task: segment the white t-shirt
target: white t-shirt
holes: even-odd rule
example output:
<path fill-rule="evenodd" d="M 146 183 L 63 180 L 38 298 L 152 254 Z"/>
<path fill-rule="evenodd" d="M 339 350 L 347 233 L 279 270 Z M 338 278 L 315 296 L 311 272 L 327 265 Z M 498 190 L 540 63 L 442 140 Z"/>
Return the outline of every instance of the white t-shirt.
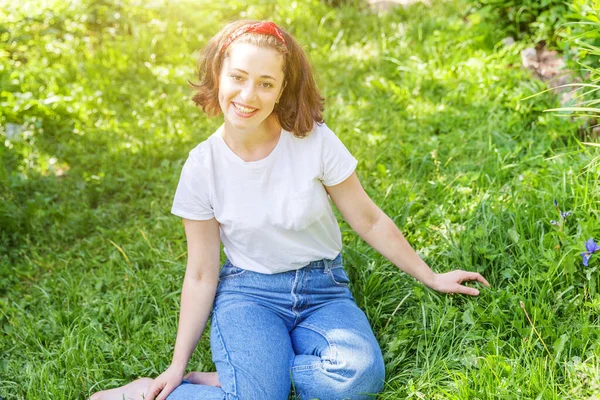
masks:
<path fill-rule="evenodd" d="M 257 272 L 271 274 L 298 269 L 314 260 L 335 258 L 342 249 L 341 234 L 324 185 L 331 186 L 343 182 L 356 169 L 357 161 L 332 131 L 324 124 L 315 124 L 313 130 L 307 137 L 301 139 L 282 129 L 278 144 L 267 157 L 257 161 L 247 162 L 238 157 L 228 146 L 222 137 L 223 127 L 219 128 L 214 134 L 191 150 L 182 170 L 171 211 L 175 215 L 192 220 L 207 220 L 214 217 L 220 223 L 220 237 L 229 260 L 238 267 Z"/>

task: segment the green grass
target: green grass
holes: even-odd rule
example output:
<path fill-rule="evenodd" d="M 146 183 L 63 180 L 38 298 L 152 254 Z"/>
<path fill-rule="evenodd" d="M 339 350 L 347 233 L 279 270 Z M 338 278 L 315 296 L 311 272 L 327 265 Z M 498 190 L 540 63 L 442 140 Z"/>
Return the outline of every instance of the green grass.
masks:
<path fill-rule="evenodd" d="M 502 31 L 473 14 L 461 0 L 414 6 L 380 16 L 351 6 L 333 9 L 318 1 L 187 2 L 121 3 L 84 1 L 80 3 L 36 0 L 0 4 L 0 127 L 0 229 L 0 396 L 6 399 L 73 399 L 144 376 L 156 376 L 169 365 L 176 332 L 179 296 L 185 265 L 185 238 L 180 219 L 168 212 L 186 153 L 221 123 L 207 118 L 193 106 L 186 80 L 193 79 L 196 51 L 228 20 L 238 18 L 269 18 L 288 28 L 306 47 L 326 99 L 326 121 L 359 160 L 358 173 L 368 193 L 398 225 L 425 260 L 438 272 L 459 268 L 481 272 L 493 284 L 477 298 L 441 295 L 408 278 L 364 243 L 342 222 L 346 263 L 356 301 L 366 311 L 385 355 L 387 385 L 380 399 L 588 399 L 600 393 L 598 255 L 584 268 L 579 255 L 589 237 L 600 239 L 599 147 L 583 146 L 578 122 L 543 111 L 559 104 L 549 93 L 521 102 L 545 87 L 520 68 L 519 45 L 501 48 Z M 190 369 L 214 370 L 205 336 L 190 363 Z M 560 229 L 549 223 L 558 217 L 552 199 L 574 213 Z M 20 139 L 8 139 L 8 123 L 24 126 Z M 522 301 L 539 335 L 527 320 Z"/>

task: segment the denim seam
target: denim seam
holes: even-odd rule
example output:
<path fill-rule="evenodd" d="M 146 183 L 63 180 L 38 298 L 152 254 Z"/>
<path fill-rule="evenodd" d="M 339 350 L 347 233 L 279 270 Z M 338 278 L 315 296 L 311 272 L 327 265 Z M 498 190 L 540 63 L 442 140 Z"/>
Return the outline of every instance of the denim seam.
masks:
<path fill-rule="evenodd" d="M 309 370 L 322 369 L 322 364 L 320 363 L 314 363 L 316 364 L 304 365 L 292 367 L 292 371 L 304 371 Z"/>
<path fill-rule="evenodd" d="M 241 271 L 231 274 L 226 275 L 222 277 L 220 275 L 219 278 L 221 280 L 231 279 L 234 278 L 244 275 L 248 270 L 238 267 L 234 266 L 236 265 L 231 264 L 231 262 L 227 261 L 228 262 L 224 263 L 221 269 L 220 274 L 222 273 L 224 268 L 231 267 L 236 268 L 241 270 Z"/>
<path fill-rule="evenodd" d="M 296 270 L 294 276 L 294 281 L 292 285 L 291 296 L 292 294 L 293 301 L 291 309 L 292 312 L 295 316 L 295 320 L 297 321 L 299 317 L 299 313 L 297 312 L 296 307 L 298 301 L 298 297 L 296 293 L 299 283 L 300 279 L 299 278 L 299 274 L 301 274 L 301 271 Z"/>
<path fill-rule="evenodd" d="M 224 276 L 219 278 L 221 281 L 225 280 L 234 279 L 241 276 L 246 275 L 244 274 L 248 271 L 247 270 L 243 270 L 243 271 L 233 274 Z"/>
<path fill-rule="evenodd" d="M 235 368 L 233 366 L 229 357 L 229 355 L 220 331 L 219 325 L 216 314 L 215 312 L 213 316 L 214 324 L 214 328 L 211 325 L 211 329 L 217 328 L 216 329 L 216 333 L 225 355 L 225 358 L 232 372 L 233 378 L 233 389 L 232 391 L 234 396 L 237 397 L 237 381 Z"/>
<path fill-rule="evenodd" d="M 323 273 L 326 274 L 329 272 L 332 267 L 333 262 L 332 261 L 332 260 L 327 259 L 323 259 L 324 268 Z"/>
<path fill-rule="evenodd" d="M 311 330 L 322 336 L 327 342 L 331 352 L 332 356 L 328 358 L 321 358 L 322 361 L 327 361 L 332 364 L 337 364 L 337 349 L 334 343 L 330 339 L 325 331 L 311 324 L 301 323 L 296 326 Z"/>
<path fill-rule="evenodd" d="M 349 285 L 348 283 L 338 282 L 335 279 L 332 270 L 335 268 L 342 268 L 344 272 L 347 276 L 345 269 L 343 269 L 343 265 L 339 265 L 341 266 L 334 266 L 331 268 L 330 269 L 328 275 L 331 281 L 336 285 L 340 287 L 348 287 Z"/>

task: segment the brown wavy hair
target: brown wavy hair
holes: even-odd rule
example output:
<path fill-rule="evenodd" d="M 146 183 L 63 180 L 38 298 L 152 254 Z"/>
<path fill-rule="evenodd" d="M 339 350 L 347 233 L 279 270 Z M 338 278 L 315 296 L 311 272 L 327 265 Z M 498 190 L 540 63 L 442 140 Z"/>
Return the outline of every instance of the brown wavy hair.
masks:
<path fill-rule="evenodd" d="M 324 100 L 317 87 L 308 58 L 299 44 L 292 36 L 283 29 L 279 28 L 284 37 L 287 48 L 276 38 L 270 35 L 251 33 L 246 33 L 240 36 L 234 43 L 249 43 L 260 47 L 274 49 L 284 57 L 284 85 L 283 92 L 274 110 L 282 127 L 298 137 L 305 137 L 312 131 L 315 122 L 323 123 L 322 113 L 324 109 Z M 219 116 L 222 112 L 218 101 L 219 79 L 224 59 L 229 56 L 229 46 L 224 53 L 220 53 L 224 43 L 233 32 L 244 25 L 257 23 L 262 21 L 248 20 L 238 20 L 228 24 L 210 40 L 201 51 L 197 63 L 198 77 L 199 83 L 188 82 L 196 93 L 192 99 L 196 105 L 200 107 L 208 116 Z"/>

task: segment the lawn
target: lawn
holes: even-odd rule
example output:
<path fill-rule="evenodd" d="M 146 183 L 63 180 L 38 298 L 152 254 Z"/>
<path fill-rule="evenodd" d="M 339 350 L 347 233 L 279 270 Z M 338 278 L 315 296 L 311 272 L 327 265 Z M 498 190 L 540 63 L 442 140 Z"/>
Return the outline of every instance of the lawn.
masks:
<path fill-rule="evenodd" d="M 141 376 L 155 377 L 170 364 L 176 331 L 180 292 L 186 260 L 186 244 L 181 219 L 168 213 L 187 151 L 211 134 L 222 121 L 208 118 L 193 105 L 187 81 L 194 80 L 196 51 L 227 21 L 238 18 L 271 19 L 286 28 L 306 47 L 326 101 L 325 119 L 359 161 L 357 173 L 370 196 L 396 223 L 422 257 L 438 273 L 457 268 L 481 272 L 493 286 L 476 298 L 438 294 L 402 273 L 360 239 L 340 217 L 345 248 L 343 253 L 356 302 L 368 314 L 386 361 L 386 387 L 379 399 L 589 399 L 600 394 L 600 253 L 592 256 L 586 268 L 580 255 L 588 238 L 600 239 L 600 147 L 584 144 L 598 140 L 579 128 L 584 122 L 545 110 L 559 106 L 558 97 L 549 92 L 529 98 L 547 87 L 521 66 L 520 52 L 528 43 L 503 46 L 504 33 L 466 0 L 439 1 L 430 6 L 418 4 L 380 14 L 353 5 L 333 8 L 321 1 L 163 1 L 141 2 L 31 0 L 19 2 L 0 1 L 0 224 L 0 396 L 5 399 L 82 399 L 97 390 L 117 386 Z M 189 369 L 213 371 L 206 333 L 190 361 Z"/>

